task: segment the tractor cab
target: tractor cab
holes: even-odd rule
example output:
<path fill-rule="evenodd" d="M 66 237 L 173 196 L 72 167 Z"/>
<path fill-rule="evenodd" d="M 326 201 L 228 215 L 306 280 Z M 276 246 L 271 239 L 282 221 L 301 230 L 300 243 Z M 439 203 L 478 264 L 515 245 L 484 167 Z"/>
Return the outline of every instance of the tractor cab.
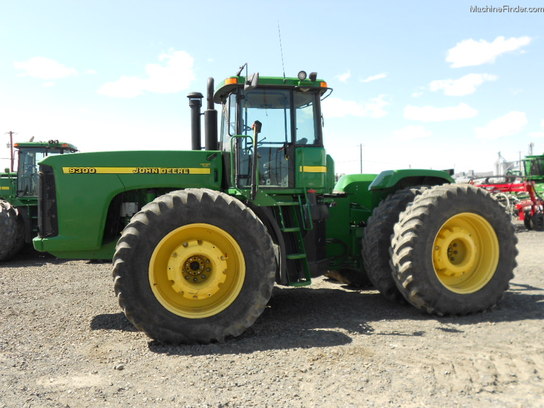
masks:
<path fill-rule="evenodd" d="M 536 180 L 540 181 L 544 179 L 544 155 L 531 155 L 525 157 L 524 163 L 525 173 L 526 177 L 531 180 Z"/>
<path fill-rule="evenodd" d="M 17 189 L 15 194 L 19 197 L 36 197 L 38 194 L 38 169 L 38 163 L 48 156 L 60 154 L 77 152 L 77 148 L 71 144 L 65 143 L 61 143 L 57 141 L 50 141 L 46 143 L 40 142 L 17 143 L 13 146 L 18 149 Z"/>
<path fill-rule="evenodd" d="M 214 97 L 215 103 L 221 103 L 222 113 L 219 137 L 219 149 L 225 152 L 228 159 L 227 171 L 229 187 L 237 189 L 268 192 L 292 190 L 303 188 L 320 190 L 324 188 L 327 180 L 327 159 L 323 145 L 320 100 L 328 89 L 326 83 L 316 79 L 316 74 L 311 73 L 309 81 L 302 71 L 297 78 L 260 77 L 256 74 L 249 78 L 238 76 L 228 78 L 216 91 Z"/>
<path fill-rule="evenodd" d="M 529 180 L 535 183 L 534 185 L 535 191 L 538 195 L 544 195 L 544 155 L 531 155 L 526 157 L 523 161 L 524 167 L 524 174 L 527 180 Z"/>

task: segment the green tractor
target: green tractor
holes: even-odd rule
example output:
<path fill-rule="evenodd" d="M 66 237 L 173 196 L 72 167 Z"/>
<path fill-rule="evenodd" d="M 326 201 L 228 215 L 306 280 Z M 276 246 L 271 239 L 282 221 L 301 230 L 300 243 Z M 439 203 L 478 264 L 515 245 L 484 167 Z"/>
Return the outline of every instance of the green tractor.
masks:
<path fill-rule="evenodd" d="M 541 196 L 544 196 L 544 155 L 529 155 L 524 158 L 523 162 L 524 170 L 524 174 L 527 180 L 534 181 L 535 185 L 535 192 Z"/>
<path fill-rule="evenodd" d="M 4 173 L 0 173 L 0 233 L 1 237 L 0 244 L 0 261 L 5 261 L 10 259 L 22 249 L 25 243 L 30 243 L 37 231 L 38 179 L 38 163 L 47 156 L 74 152 L 78 150 L 72 145 L 55 141 L 48 142 L 35 142 L 15 143 L 14 147 L 18 155 L 18 164 L 17 173 L 6 169 Z"/>
<path fill-rule="evenodd" d="M 322 129 L 321 101 L 331 90 L 323 80 L 301 71 L 297 78 L 247 76 L 230 76 L 214 90 L 213 78 L 208 81 L 207 108 L 204 113 L 205 149 L 201 145 L 201 93 L 190 93 L 192 151 L 133 151 L 90 153 L 50 157 L 40 163 L 39 235 L 34 240 L 35 248 L 66 259 L 113 259 L 114 288 L 121 308 L 130 322 L 152 338 L 165 343 L 208 343 L 239 335 L 254 323 L 269 302 L 274 284 L 303 287 L 328 271 L 368 278 L 387 299 L 404 300 L 427 313 L 461 315 L 490 309 L 504 296 L 516 265 L 516 237 L 508 216 L 486 191 L 466 185 L 455 185 L 447 172 L 428 170 L 401 170 L 344 176 L 336 183 L 333 159 L 325 153 Z M 214 103 L 221 106 L 222 116 L 218 122 Z"/>

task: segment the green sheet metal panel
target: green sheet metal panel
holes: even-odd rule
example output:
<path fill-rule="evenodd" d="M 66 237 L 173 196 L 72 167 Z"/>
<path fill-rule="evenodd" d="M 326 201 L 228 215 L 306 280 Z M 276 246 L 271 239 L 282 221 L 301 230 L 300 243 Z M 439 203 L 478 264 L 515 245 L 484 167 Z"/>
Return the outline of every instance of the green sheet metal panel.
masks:
<path fill-rule="evenodd" d="M 103 257 L 102 247 L 107 246 L 113 254 L 113 247 L 107 242 L 103 242 L 104 230 L 110 204 L 119 194 L 128 194 L 126 201 L 141 200 L 144 192 L 151 191 L 146 201 L 153 200 L 152 190 L 166 191 L 192 187 L 216 189 L 221 189 L 222 169 L 222 161 L 220 151 L 126 151 L 118 152 L 83 153 L 50 157 L 40 163 L 54 168 L 59 226 L 58 236 L 33 239 L 36 249 L 67 258 L 88 257 L 77 254 L 82 253 L 96 253 Z M 76 251 L 70 256 L 72 250 Z"/>

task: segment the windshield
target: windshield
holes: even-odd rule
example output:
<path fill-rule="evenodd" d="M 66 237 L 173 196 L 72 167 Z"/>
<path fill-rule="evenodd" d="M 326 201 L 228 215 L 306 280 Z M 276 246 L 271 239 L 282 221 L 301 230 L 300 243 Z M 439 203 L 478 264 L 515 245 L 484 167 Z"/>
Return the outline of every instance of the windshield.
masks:
<path fill-rule="evenodd" d="M 540 158 L 532 158 L 529 160 L 525 160 L 525 164 L 526 174 L 528 176 L 539 176 L 544 177 L 544 157 Z"/>
<path fill-rule="evenodd" d="M 321 145 L 321 134 L 319 124 L 320 113 L 316 101 L 319 96 L 316 92 L 305 92 L 289 89 L 278 89 L 258 88 L 238 95 L 231 94 L 228 101 L 223 110 L 222 139 L 226 142 L 227 131 L 230 136 L 237 135 L 252 135 L 252 124 L 257 120 L 262 123 L 262 129 L 259 139 L 264 144 L 278 144 L 289 143 L 317 145 Z"/>
<path fill-rule="evenodd" d="M 259 121 L 262 125 L 258 138 L 257 148 L 259 167 L 258 185 L 287 187 L 289 183 L 290 166 L 294 166 L 294 160 L 288 160 L 294 146 L 308 145 L 313 146 L 322 146 L 319 104 L 319 93 L 311 91 L 304 92 L 298 89 L 264 88 L 258 88 L 247 91 L 239 90 L 238 93 L 232 93 L 224 104 L 221 137 L 222 150 L 230 151 L 232 147 L 236 145 L 236 171 L 237 185 L 246 186 L 250 185 L 253 150 L 253 123 Z"/>
<path fill-rule="evenodd" d="M 60 149 L 49 149 L 46 151 L 29 148 L 20 148 L 19 151 L 18 170 L 17 181 L 17 196 L 38 196 L 38 163 L 46 157 L 50 155 L 56 155 L 64 152 Z"/>
<path fill-rule="evenodd" d="M 322 145 L 320 128 L 318 124 L 320 119 L 320 113 L 318 109 L 319 104 L 315 103 L 318 96 L 315 92 L 295 92 L 294 95 L 295 118 L 296 129 L 296 144 Z"/>
<path fill-rule="evenodd" d="M 281 145 L 291 142 L 291 92 L 288 90 L 275 90 L 264 89 L 247 92 L 243 97 L 240 104 L 241 108 L 240 126 L 243 134 L 252 134 L 252 124 L 257 120 L 262 123 L 262 129 L 259 138 L 259 144 L 276 145 Z"/>

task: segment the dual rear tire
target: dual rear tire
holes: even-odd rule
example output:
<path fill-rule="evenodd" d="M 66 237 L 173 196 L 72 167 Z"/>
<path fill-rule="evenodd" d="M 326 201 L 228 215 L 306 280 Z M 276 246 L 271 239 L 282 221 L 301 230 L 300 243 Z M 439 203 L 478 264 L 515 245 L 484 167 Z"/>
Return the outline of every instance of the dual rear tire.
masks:
<path fill-rule="evenodd" d="M 503 296 L 513 275 L 517 253 L 514 229 L 509 217 L 489 194 L 483 190 L 471 186 L 455 185 L 443 185 L 427 189 L 416 196 L 399 215 L 389 239 L 382 235 L 382 241 L 389 240 L 389 254 L 382 253 L 380 261 L 381 286 L 376 285 L 385 297 L 395 300 L 401 297 L 414 306 L 429 313 L 440 315 L 462 315 L 486 310 L 497 304 Z M 372 226 L 369 218 L 368 232 L 377 231 Z M 389 268 L 384 267 L 387 260 Z"/>
<path fill-rule="evenodd" d="M 362 240 L 362 256 L 364 268 L 369 280 L 376 289 L 387 299 L 393 301 L 402 301 L 403 297 L 397 288 L 391 272 L 390 259 L 390 254 L 391 238 L 395 224 L 398 222 L 400 215 L 406 208 L 426 187 L 411 187 L 399 190 L 385 198 L 374 210 L 367 223 Z"/>

